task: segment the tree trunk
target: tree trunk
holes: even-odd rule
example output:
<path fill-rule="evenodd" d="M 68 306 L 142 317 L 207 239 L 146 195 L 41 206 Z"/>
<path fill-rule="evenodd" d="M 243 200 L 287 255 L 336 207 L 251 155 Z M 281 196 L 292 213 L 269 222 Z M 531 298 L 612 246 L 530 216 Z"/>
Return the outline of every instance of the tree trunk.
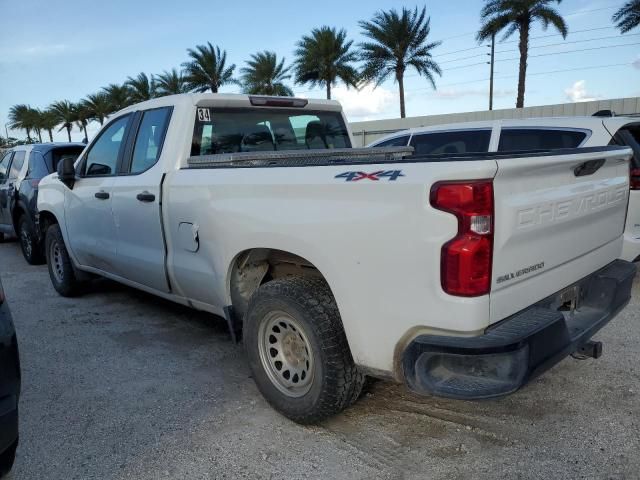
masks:
<path fill-rule="evenodd" d="M 331 100 L 331 82 L 329 81 L 327 81 L 326 86 L 326 93 L 327 99 Z"/>
<path fill-rule="evenodd" d="M 104 118 L 102 117 L 100 117 L 99 120 L 101 126 L 103 126 Z"/>
<path fill-rule="evenodd" d="M 211 88 L 212 93 L 218 93 L 218 86 L 214 84 L 213 85 L 212 83 Z"/>
<path fill-rule="evenodd" d="M 30 131 L 30 129 L 28 128 L 24 129 L 26 130 L 27 138 L 28 142 L 31 142 Z"/>
<path fill-rule="evenodd" d="M 37 132 L 39 140 L 39 143 L 43 143 L 42 142 L 41 130 L 39 129 L 38 128 Z"/>
<path fill-rule="evenodd" d="M 69 126 L 65 129 L 67 129 L 68 136 L 68 140 L 71 144 L 71 127 Z"/>
<path fill-rule="evenodd" d="M 52 129 L 46 129 L 48 130 L 49 138 L 50 142 L 53 142 Z"/>
<path fill-rule="evenodd" d="M 529 33 L 530 23 L 527 21 L 520 24 L 519 28 L 520 32 L 519 46 L 520 56 L 518 87 L 517 99 L 516 104 L 516 108 L 524 108 L 524 102 L 525 87 L 528 53 Z"/>
<path fill-rule="evenodd" d="M 405 118 L 406 114 L 405 109 L 405 100 L 404 87 L 403 74 L 398 74 L 397 76 L 397 80 L 399 85 L 400 105 L 400 114 L 401 118 Z"/>
<path fill-rule="evenodd" d="M 87 125 L 83 124 L 84 137 L 88 140 L 88 136 L 86 126 Z"/>

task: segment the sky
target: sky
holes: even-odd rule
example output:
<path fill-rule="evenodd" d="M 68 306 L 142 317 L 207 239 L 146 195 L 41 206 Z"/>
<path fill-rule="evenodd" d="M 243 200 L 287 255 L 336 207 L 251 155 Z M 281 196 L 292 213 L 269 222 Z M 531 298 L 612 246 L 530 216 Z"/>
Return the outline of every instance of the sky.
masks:
<path fill-rule="evenodd" d="M 41 109 L 58 100 L 77 101 L 111 83 L 121 83 L 140 72 L 157 73 L 176 67 L 188 59 L 186 49 L 208 42 L 227 50 L 229 61 L 241 68 L 252 53 L 270 49 L 291 63 L 296 42 L 314 28 L 324 25 L 344 28 L 355 46 L 363 40 L 358 21 L 370 19 L 377 10 L 426 5 L 431 21 L 430 40 L 443 42 L 434 51 L 434 58 L 443 70 L 434 90 L 424 78 L 408 70 L 405 82 L 407 116 L 487 110 L 488 106 L 489 48 L 476 42 L 475 35 L 480 25 L 481 0 L 432 0 L 417 3 L 388 0 L 257 1 L 181 0 L 118 0 L 102 1 L 0 0 L 0 16 L 3 20 L 0 32 L 0 135 L 4 136 L 9 107 L 22 102 Z M 622 36 L 612 25 L 610 17 L 624 2 L 619 0 L 564 0 L 558 7 L 568 23 L 570 33 L 565 41 L 553 30 L 544 31 L 538 26 L 533 28 L 525 100 L 525 106 L 636 96 L 640 96 L 640 28 Z M 370 85 L 358 91 L 338 85 L 333 92 L 335 98 L 341 101 L 350 121 L 399 117 L 398 85 L 391 79 L 376 88 Z M 517 34 L 496 46 L 494 109 L 515 107 L 518 65 Z M 295 95 L 322 99 L 325 90 L 293 85 Z M 238 93 L 239 86 L 222 87 L 221 92 Z M 75 128 L 71 138 L 77 142 L 85 136 Z M 67 140 L 65 131 L 54 134 L 56 140 Z M 90 137 L 98 130 L 98 124 L 93 122 L 89 132 Z M 9 136 L 24 137 L 24 133 L 9 130 Z"/>

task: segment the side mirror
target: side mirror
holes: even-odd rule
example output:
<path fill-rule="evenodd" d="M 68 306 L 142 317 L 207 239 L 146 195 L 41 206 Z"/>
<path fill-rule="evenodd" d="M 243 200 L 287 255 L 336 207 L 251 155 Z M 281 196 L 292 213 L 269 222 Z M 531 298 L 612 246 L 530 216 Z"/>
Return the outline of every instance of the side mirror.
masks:
<path fill-rule="evenodd" d="M 68 188 L 73 189 L 76 177 L 76 174 L 74 166 L 75 160 L 73 157 L 64 157 L 58 162 L 57 169 L 58 177 L 61 182 L 65 184 Z"/>

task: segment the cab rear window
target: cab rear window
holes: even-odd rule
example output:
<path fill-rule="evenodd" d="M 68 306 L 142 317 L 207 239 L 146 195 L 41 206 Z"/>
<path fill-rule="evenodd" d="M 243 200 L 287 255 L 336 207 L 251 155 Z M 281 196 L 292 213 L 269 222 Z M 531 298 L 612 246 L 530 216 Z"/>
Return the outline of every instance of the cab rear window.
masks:
<path fill-rule="evenodd" d="M 191 156 L 197 156 L 227 153 L 290 150 L 349 148 L 351 147 L 348 131 L 340 113 L 332 112 L 277 108 L 243 109 L 233 109 L 197 108 L 191 151 Z"/>

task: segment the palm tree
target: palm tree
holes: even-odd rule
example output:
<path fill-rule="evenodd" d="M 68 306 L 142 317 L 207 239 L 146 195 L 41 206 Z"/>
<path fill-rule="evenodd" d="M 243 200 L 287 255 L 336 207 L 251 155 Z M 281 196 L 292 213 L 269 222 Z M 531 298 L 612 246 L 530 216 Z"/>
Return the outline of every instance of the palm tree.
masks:
<path fill-rule="evenodd" d="M 88 139 L 87 129 L 86 128 L 90 119 L 92 118 L 92 113 L 91 111 L 84 102 L 79 102 L 73 105 L 75 112 L 76 119 L 75 120 L 78 128 L 84 132 L 84 139 Z"/>
<path fill-rule="evenodd" d="M 118 111 L 130 105 L 131 104 L 130 97 L 130 88 L 126 85 L 111 84 L 106 87 L 102 88 L 103 93 L 106 94 L 108 102 L 110 106 L 111 112 Z"/>
<path fill-rule="evenodd" d="M 185 93 L 189 92 L 189 87 L 182 73 L 175 68 L 170 71 L 164 71 L 162 74 L 154 76 L 154 79 L 156 87 L 156 96 L 162 96 Z"/>
<path fill-rule="evenodd" d="M 100 124 L 102 126 L 106 117 L 113 112 L 108 96 L 105 92 L 98 92 L 100 93 L 90 94 L 81 102 L 90 114 L 90 119 L 97 120 Z"/>
<path fill-rule="evenodd" d="M 155 90 L 156 88 L 153 76 L 149 77 L 143 72 L 134 78 L 129 77 L 125 83 L 129 88 L 129 97 L 132 103 L 137 103 L 151 99 L 155 97 Z"/>
<path fill-rule="evenodd" d="M 39 112 L 41 128 L 47 131 L 49 136 L 49 141 L 53 143 L 53 130 L 59 123 L 57 114 L 53 111 L 49 109 Z"/>
<path fill-rule="evenodd" d="M 351 50 L 352 41 L 346 41 L 346 31 L 342 29 L 338 31 L 334 28 L 324 26 L 320 28 L 313 29 L 310 36 L 305 36 L 296 44 L 294 68 L 296 84 L 308 84 L 312 87 L 321 86 L 326 86 L 327 99 L 331 99 L 331 87 L 339 79 L 348 86 L 358 87 L 359 75 L 353 64 L 357 59 L 356 53 Z"/>
<path fill-rule="evenodd" d="M 58 132 L 66 128 L 68 136 L 68 141 L 71 142 L 71 131 L 74 123 L 78 118 L 75 105 L 67 100 L 54 102 L 49 108 L 55 113 L 58 119 L 58 124 L 62 124 Z"/>
<path fill-rule="evenodd" d="M 640 25 L 640 0 L 630 0 L 625 4 L 613 15 L 612 20 L 623 34 L 626 33 Z"/>
<path fill-rule="evenodd" d="M 417 7 L 413 11 L 403 7 L 400 13 L 394 9 L 377 12 L 371 21 L 363 21 L 359 22 L 363 35 L 372 41 L 359 44 L 360 56 L 364 64 L 362 75 L 366 81 L 373 81 L 377 87 L 392 75 L 398 83 L 400 99 L 400 110 L 401 118 L 405 117 L 404 75 L 407 68 L 411 67 L 415 69 L 419 75 L 425 76 L 435 90 L 435 83 L 434 74 L 441 76 L 441 69 L 432 57 L 432 50 L 439 46 L 441 42 L 426 43 L 430 32 L 430 17 L 426 17 L 426 6 L 419 13 Z"/>
<path fill-rule="evenodd" d="M 569 31 L 566 23 L 559 13 L 550 5 L 555 3 L 560 4 L 562 0 L 487 0 L 481 12 L 484 22 L 476 37 L 479 42 L 485 41 L 506 28 L 502 40 L 510 37 L 514 32 L 519 31 L 519 47 L 520 57 L 518 89 L 516 108 L 523 108 L 524 101 L 525 86 L 530 30 L 534 22 L 540 21 L 545 31 L 549 25 L 555 27 L 565 39 Z"/>
<path fill-rule="evenodd" d="M 23 104 L 19 104 L 11 107 L 9 114 L 10 127 L 13 129 L 24 129 L 26 133 L 28 141 L 31 142 L 31 131 L 34 127 L 33 122 L 34 118 L 33 117 L 32 109 L 29 105 Z"/>
<path fill-rule="evenodd" d="M 36 133 L 38 137 L 38 142 L 42 144 L 42 136 L 41 132 L 44 127 L 42 122 L 41 111 L 37 109 L 30 108 L 28 114 L 29 118 L 29 122 L 33 129 Z"/>
<path fill-rule="evenodd" d="M 249 67 L 241 68 L 243 89 L 244 93 L 253 94 L 287 96 L 293 96 L 293 91 L 283 83 L 292 76 L 288 74 L 290 67 L 284 68 L 284 58 L 278 62 L 276 54 L 268 51 L 264 51 L 251 56 L 251 60 L 246 62 Z"/>
<path fill-rule="evenodd" d="M 227 59 L 226 51 L 222 50 L 217 46 L 215 48 L 209 41 L 206 45 L 199 45 L 192 49 L 187 50 L 189 56 L 191 60 L 183 63 L 182 65 L 189 90 L 200 92 L 205 92 L 209 90 L 214 93 L 218 92 L 219 88 L 227 84 L 237 84 L 237 81 L 233 79 L 233 74 L 236 64 L 226 65 Z"/>

